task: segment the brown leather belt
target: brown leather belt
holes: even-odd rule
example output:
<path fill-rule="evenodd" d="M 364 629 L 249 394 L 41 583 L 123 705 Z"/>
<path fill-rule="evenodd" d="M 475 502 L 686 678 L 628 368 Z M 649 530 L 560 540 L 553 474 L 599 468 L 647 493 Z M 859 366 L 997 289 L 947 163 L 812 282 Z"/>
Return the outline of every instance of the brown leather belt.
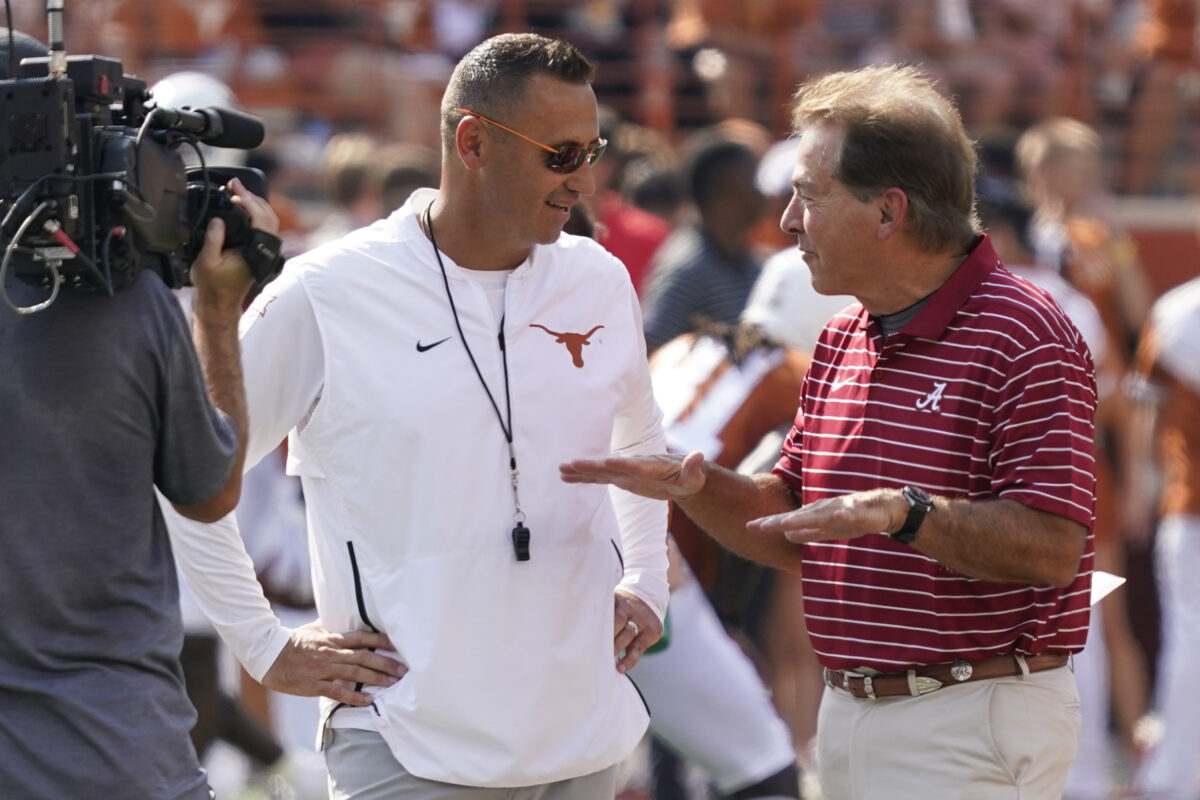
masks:
<path fill-rule="evenodd" d="M 848 670 L 824 670 L 824 680 L 829 686 L 846 691 L 859 699 L 874 699 L 893 696 L 920 696 L 949 685 L 980 680 L 1009 677 L 1061 667 L 1067 664 L 1069 658 L 1066 654 L 1048 653 L 1030 656 L 1010 655 L 996 656 L 973 662 L 962 660 L 912 669 L 904 672 L 869 675 Z"/>

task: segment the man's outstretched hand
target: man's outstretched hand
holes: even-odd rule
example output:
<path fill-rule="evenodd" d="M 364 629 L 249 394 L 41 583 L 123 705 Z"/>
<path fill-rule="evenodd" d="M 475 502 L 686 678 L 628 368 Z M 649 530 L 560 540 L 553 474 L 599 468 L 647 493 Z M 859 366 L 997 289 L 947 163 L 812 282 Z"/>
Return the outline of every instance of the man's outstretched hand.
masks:
<path fill-rule="evenodd" d="M 682 500 L 701 492 L 706 482 L 702 467 L 704 460 L 702 453 L 694 452 L 686 456 L 670 454 L 628 457 L 615 457 L 597 460 L 577 459 L 560 465 L 560 477 L 565 483 L 610 484 L 643 497 L 660 500 Z"/>
<path fill-rule="evenodd" d="M 386 635 L 364 631 L 356 631 L 343 634 L 328 632 L 314 622 L 293 630 L 289 641 L 262 679 L 262 684 L 272 690 L 300 696 L 324 696 L 352 706 L 368 706 L 373 701 L 370 694 L 354 690 L 355 684 L 384 687 L 395 685 L 408 670 L 400 661 L 370 650 L 394 650 Z"/>

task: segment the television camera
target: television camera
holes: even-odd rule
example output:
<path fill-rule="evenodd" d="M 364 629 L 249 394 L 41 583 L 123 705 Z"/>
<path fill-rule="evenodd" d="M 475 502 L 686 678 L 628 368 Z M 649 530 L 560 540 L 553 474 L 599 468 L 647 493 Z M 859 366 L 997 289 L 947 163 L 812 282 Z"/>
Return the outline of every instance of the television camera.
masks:
<path fill-rule="evenodd" d="M 282 264 L 279 237 L 250 227 L 248 214 L 232 202 L 225 184 L 235 176 L 253 193 L 266 196 L 265 177 L 256 169 L 205 166 L 199 144 L 249 150 L 261 144 L 264 127 L 256 117 L 224 108 L 168 108 L 156 105 L 143 80 L 124 74 L 120 60 L 95 55 L 67 56 L 61 44 L 62 0 L 50 0 L 49 54 L 45 57 L 23 59 L 14 77 L 0 81 L 0 241 L 0 292 L 9 269 L 25 282 L 49 288 L 50 297 L 34 306 L 14 309 L 30 314 L 52 304 L 61 286 L 76 290 L 112 293 L 145 269 L 154 269 L 171 288 L 187 285 L 190 264 L 201 249 L 208 221 L 218 216 L 226 222 L 226 247 L 239 247 L 258 282 L 277 272 Z M 187 169 L 179 148 L 193 149 L 201 166 Z"/>

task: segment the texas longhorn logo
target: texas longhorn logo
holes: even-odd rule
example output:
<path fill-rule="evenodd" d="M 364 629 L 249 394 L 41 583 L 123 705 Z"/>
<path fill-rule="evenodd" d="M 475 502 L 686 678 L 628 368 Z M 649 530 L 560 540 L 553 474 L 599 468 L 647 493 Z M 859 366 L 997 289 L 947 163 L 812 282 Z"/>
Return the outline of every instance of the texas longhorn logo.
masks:
<path fill-rule="evenodd" d="M 564 343 L 571 356 L 575 367 L 580 368 L 584 366 L 582 355 L 583 346 L 590 344 L 589 339 L 596 331 L 604 327 L 603 325 L 597 325 L 586 334 L 572 333 L 561 333 L 553 331 L 542 325 L 534 323 L 530 327 L 540 328 L 549 334 L 556 337 L 556 343 Z"/>

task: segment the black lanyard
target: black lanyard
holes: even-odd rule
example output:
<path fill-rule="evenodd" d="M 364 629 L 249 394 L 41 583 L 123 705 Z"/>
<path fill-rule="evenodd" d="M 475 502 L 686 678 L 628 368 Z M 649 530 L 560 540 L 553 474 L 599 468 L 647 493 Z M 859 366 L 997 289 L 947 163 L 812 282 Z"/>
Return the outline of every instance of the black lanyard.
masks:
<path fill-rule="evenodd" d="M 501 317 L 498 339 L 502 360 L 505 387 L 506 415 L 502 415 L 497 402 L 481 371 L 465 337 L 452 295 L 447 274 L 438 249 L 431 219 L 432 202 L 425 210 L 424 220 L 444 282 L 446 293 L 460 339 L 472 365 L 491 403 L 507 443 L 510 457 L 510 470 L 515 510 L 514 517 L 515 525 L 511 533 L 515 555 L 518 561 L 530 560 L 530 530 L 524 525 L 525 517 L 520 505 L 518 490 L 518 471 L 513 440 L 512 414 L 504 328 L 504 316 Z"/>

